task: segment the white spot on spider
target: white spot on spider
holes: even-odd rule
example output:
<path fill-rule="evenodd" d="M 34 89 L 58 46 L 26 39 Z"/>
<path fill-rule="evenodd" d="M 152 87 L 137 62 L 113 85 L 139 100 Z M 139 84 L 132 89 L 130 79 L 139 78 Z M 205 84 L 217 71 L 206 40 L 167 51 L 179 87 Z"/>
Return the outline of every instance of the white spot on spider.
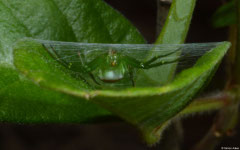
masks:
<path fill-rule="evenodd" d="M 107 71 L 103 73 L 100 71 L 100 76 L 98 77 L 102 80 L 118 80 L 123 78 L 123 74 L 119 72 L 113 71 Z"/>

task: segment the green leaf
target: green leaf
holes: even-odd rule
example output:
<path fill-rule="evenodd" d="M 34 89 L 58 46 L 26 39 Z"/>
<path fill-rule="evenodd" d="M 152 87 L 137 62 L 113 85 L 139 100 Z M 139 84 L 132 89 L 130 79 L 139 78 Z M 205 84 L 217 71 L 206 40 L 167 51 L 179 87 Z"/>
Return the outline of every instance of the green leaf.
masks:
<path fill-rule="evenodd" d="M 25 77 L 19 74 L 13 65 L 12 46 L 17 40 L 26 37 L 31 37 L 40 39 L 62 41 L 89 42 L 112 43 L 144 43 L 144 40 L 135 27 L 130 24 L 122 15 L 114 10 L 101 0 L 27 0 L 20 1 L 18 0 L 0 0 L 0 87 L 0 95 L 1 99 L 0 112 L 0 121 L 23 122 L 21 123 L 31 122 L 89 122 L 103 117 L 112 116 L 110 112 L 90 102 L 76 98 L 57 92 L 41 88 Z M 28 62 L 30 64 L 35 62 Z"/>
<path fill-rule="evenodd" d="M 30 123 L 34 122 L 37 123 L 50 122 L 55 123 L 64 122 L 62 123 L 71 122 L 91 122 L 100 121 L 105 117 L 112 115 L 108 111 L 104 110 L 98 106 L 87 101 L 81 101 L 77 98 L 45 89 L 40 88 L 31 81 L 26 79 L 18 74 L 17 70 L 7 67 L 0 67 L 0 75 L 1 86 L 0 93 L 1 98 L 0 113 L 0 121 L 18 123 Z"/>
<path fill-rule="evenodd" d="M 173 0 L 169 13 L 163 28 L 161 32 L 159 37 L 157 39 L 156 44 L 179 44 L 184 43 L 186 37 L 189 29 L 189 25 L 190 25 L 193 12 L 195 6 L 196 0 Z"/>
<path fill-rule="evenodd" d="M 208 53 L 201 57 L 193 67 L 182 72 L 174 79 L 172 83 L 162 87 L 140 88 L 130 88 L 119 91 L 120 90 L 92 90 L 87 88 L 82 81 L 72 78 L 67 68 L 64 67 L 56 61 L 52 61 L 49 64 L 49 60 L 53 59 L 40 43 L 30 39 L 26 39 L 18 42 L 14 49 L 14 63 L 18 70 L 41 86 L 77 97 L 81 100 L 91 101 L 99 105 L 126 120 L 132 124 L 135 125 L 142 130 L 147 142 L 151 144 L 156 142 L 159 138 L 158 131 L 159 127 L 174 116 L 186 106 L 191 100 L 194 95 L 201 89 L 204 84 L 214 72 L 230 45 L 230 42 L 223 42 Z"/>
<path fill-rule="evenodd" d="M 155 43 L 158 44 L 183 44 L 187 35 L 192 16 L 196 1 L 197 0 L 173 0 L 170 10 L 163 28 L 160 34 Z M 172 65 L 167 65 L 159 67 L 157 68 L 159 69 L 154 69 L 148 70 L 148 73 L 153 75 L 147 77 L 145 76 L 144 76 L 138 80 L 139 84 L 141 84 L 141 80 L 148 80 L 146 81 L 153 80 L 157 85 L 161 84 L 163 85 L 171 81 L 173 78 L 176 67 L 176 65 Z M 143 72 L 145 71 L 141 71 L 142 74 L 147 74 Z"/>
<path fill-rule="evenodd" d="M 119 91 L 109 90 L 93 90 L 84 82 L 71 77 L 68 70 L 58 63 L 47 63 L 52 59 L 49 54 L 40 43 L 30 40 L 23 40 L 18 42 L 14 48 L 14 67 L 11 47 L 14 42 L 23 37 L 31 37 L 40 39 L 51 40 L 85 42 L 116 43 L 144 43 L 143 39 L 136 29 L 118 13 L 100 0 L 45 0 L 33 1 L 29 0 L 21 1 L 14 0 L 10 1 L 6 0 L 0 0 L 0 34 L 1 38 L 0 45 L 0 69 L 3 73 L 0 77 L 0 85 L 1 83 L 0 95 L 3 109 L 1 109 L 1 120 L 5 121 L 22 122 L 79 122 L 92 121 L 96 118 L 111 116 L 112 113 L 117 115 L 139 128 L 142 132 L 147 142 L 150 144 L 157 142 L 160 137 L 160 128 L 166 125 L 170 119 L 183 109 L 191 100 L 194 95 L 202 88 L 204 84 L 211 76 L 229 47 L 229 43 L 225 42 L 206 55 L 201 58 L 193 68 L 184 71 L 180 74 L 169 84 L 165 86 L 156 88 L 131 88 Z M 159 38 L 157 42 L 162 44 L 182 43 L 186 37 L 195 3 L 195 0 L 174 0 L 167 20 Z M 166 76 L 171 75 L 171 70 L 164 75 Z M 18 74 L 17 70 L 22 74 Z"/>
<path fill-rule="evenodd" d="M 235 0 L 231 0 L 231 1 L 223 5 L 219 8 L 217 10 L 212 17 L 212 22 L 213 26 L 217 28 L 221 27 L 225 27 L 233 24 L 236 24 L 237 20 L 237 11 L 235 5 L 236 7 L 235 2 Z"/>

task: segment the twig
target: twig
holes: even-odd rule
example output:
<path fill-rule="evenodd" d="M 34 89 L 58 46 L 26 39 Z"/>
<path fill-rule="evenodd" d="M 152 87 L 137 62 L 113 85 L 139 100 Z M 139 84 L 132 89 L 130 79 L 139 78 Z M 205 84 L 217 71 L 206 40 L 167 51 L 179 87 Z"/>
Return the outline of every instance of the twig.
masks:
<path fill-rule="evenodd" d="M 201 113 L 218 110 L 221 109 L 226 106 L 230 103 L 231 103 L 231 95 L 227 94 L 229 93 L 225 93 L 221 92 L 223 93 L 216 93 L 213 95 L 206 97 L 199 98 L 195 99 L 192 103 L 177 115 L 177 117 L 180 116 L 180 117 L 188 115 L 191 115 L 195 113 Z"/>
<path fill-rule="evenodd" d="M 237 9 L 237 15 L 238 21 L 236 26 L 234 25 L 230 27 L 229 39 L 232 43 L 233 44 L 227 56 L 227 64 L 229 69 L 227 69 L 228 77 L 228 81 L 226 85 L 225 90 L 226 90 L 230 91 L 233 95 L 231 102 L 225 107 L 221 110 L 219 112 L 215 119 L 214 123 L 208 132 L 202 140 L 195 146 L 193 150 L 214 150 L 215 146 L 219 143 L 220 143 L 223 138 L 227 136 L 231 136 L 236 125 L 238 121 L 240 98 L 240 87 L 239 89 L 240 81 L 240 28 L 240 4 L 239 0 L 235 0 Z"/>
<path fill-rule="evenodd" d="M 180 145 L 183 139 L 183 131 L 181 128 L 181 124 L 180 120 L 181 118 L 189 116 L 189 115 L 207 113 L 215 111 L 221 109 L 225 107 L 230 103 L 231 103 L 231 95 L 228 93 L 214 93 L 216 94 L 207 97 L 195 99 L 195 101 L 193 102 L 182 111 L 179 113 L 173 118 L 167 121 L 163 124 L 160 126 L 154 131 L 156 135 L 157 135 L 164 140 L 159 141 L 162 143 L 158 146 L 162 149 L 168 149 L 175 150 L 180 148 L 179 144 Z M 170 128 L 167 127 L 171 126 L 170 127 Z"/>
<path fill-rule="evenodd" d="M 233 82 L 232 80 L 233 84 L 235 84 L 240 85 L 240 2 L 239 0 L 235 0 L 236 5 L 235 5 L 237 8 L 237 13 L 236 11 L 237 15 L 237 41 L 236 45 L 235 60 L 234 58 L 235 62 L 233 68 Z"/>
<path fill-rule="evenodd" d="M 239 100 L 239 93 L 235 93 L 237 94 L 232 97 L 227 97 L 231 99 L 227 99 L 225 107 L 224 107 L 221 109 L 216 117 L 214 122 L 212 126 L 208 132 L 200 142 L 196 144 L 192 150 L 214 150 L 216 146 L 223 138 L 227 136 L 231 136 L 236 125 L 238 120 L 238 116 Z M 236 91 L 239 92 L 239 90 Z"/>

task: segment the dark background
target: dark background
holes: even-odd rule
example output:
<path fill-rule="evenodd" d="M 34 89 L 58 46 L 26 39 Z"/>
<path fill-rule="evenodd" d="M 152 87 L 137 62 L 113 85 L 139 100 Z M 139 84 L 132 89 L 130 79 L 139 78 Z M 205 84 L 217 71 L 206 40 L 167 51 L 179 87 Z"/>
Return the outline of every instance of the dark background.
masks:
<path fill-rule="evenodd" d="M 74 150 L 78 149 L 85 150 L 155 150 L 160 149 L 158 144 L 152 148 L 148 148 L 144 143 L 139 135 L 139 132 L 133 127 L 123 122 L 112 122 L 110 123 L 104 123 L 92 125 L 64 124 L 46 124 L 30 125 L 8 124 L 4 123 L 0 124 L 0 149 L 7 150 L 51 150 L 55 149 L 62 150 Z M 155 0 L 104 0 L 118 10 L 132 22 L 140 31 L 148 42 L 149 43 L 154 43 L 156 36 L 156 14 L 157 8 Z M 213 13 L 221 4 L 221 0 L 199 0 L 197 3 L 186 43 L 199 42 L 210 42 L 227 40 L 227 28 L 214 29 L 211 25 L 211 16 Z M 209 128 L 213 120 L 215 113 L 212 114 L 196 115 L 182 120 L 184 131 L 184 139 L 182 145 L 182 149 L 188 149 L 201 139 L 201 138 Z M 224 65 L 222 64 L 216 74 L 206 91 L 213 91 L 221 90 L 222 85 L 215 84 L 226 79 Z M 240 146 L 240 132 L 239 128 L 235 135 L 224 140 L 216 149 L 220 149 L 221 146 Z"/>

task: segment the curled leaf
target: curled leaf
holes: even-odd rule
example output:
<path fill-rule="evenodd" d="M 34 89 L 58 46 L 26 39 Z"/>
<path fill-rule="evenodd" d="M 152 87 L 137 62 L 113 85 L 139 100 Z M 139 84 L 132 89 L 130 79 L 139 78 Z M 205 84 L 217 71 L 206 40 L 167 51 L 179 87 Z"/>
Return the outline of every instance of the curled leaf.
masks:
<path fill-rule="evenodd" d="M 109 89 L 107 90 L 91 90 L 83 81 L 75 79 L 68 73 L 68 69 L 57 62 L 53 63 L 48 63 L 50 59 L 54 59 L 44 48 L 41 43 L 31 40 L 22 40 L 15 45 L 14 52 L 14 64 L 19 71 L 43 87 L 58 91 L 67 94 L 77 97 L 81 100 L 88 100 L 93 102 L 119 116 L 132 124 L 136 125 L 143 133 L 147 142 L 151 144 L 156 142 L 159 138 L 158 131 L 159 127 L 183 109 L 192 99 L 195 94 L 200 90 L 207 80 L 211 77 L 230 45 L 228 42 L 223 42 L 219 44 L 209 52 L 199 58 L 194 66 L 181 72 L 172 82 L 164 86 L 160 87 L 136 88 L 129 88 L 118 91 Z M 32 62 L 30 65 L 28 61 Z"/>

